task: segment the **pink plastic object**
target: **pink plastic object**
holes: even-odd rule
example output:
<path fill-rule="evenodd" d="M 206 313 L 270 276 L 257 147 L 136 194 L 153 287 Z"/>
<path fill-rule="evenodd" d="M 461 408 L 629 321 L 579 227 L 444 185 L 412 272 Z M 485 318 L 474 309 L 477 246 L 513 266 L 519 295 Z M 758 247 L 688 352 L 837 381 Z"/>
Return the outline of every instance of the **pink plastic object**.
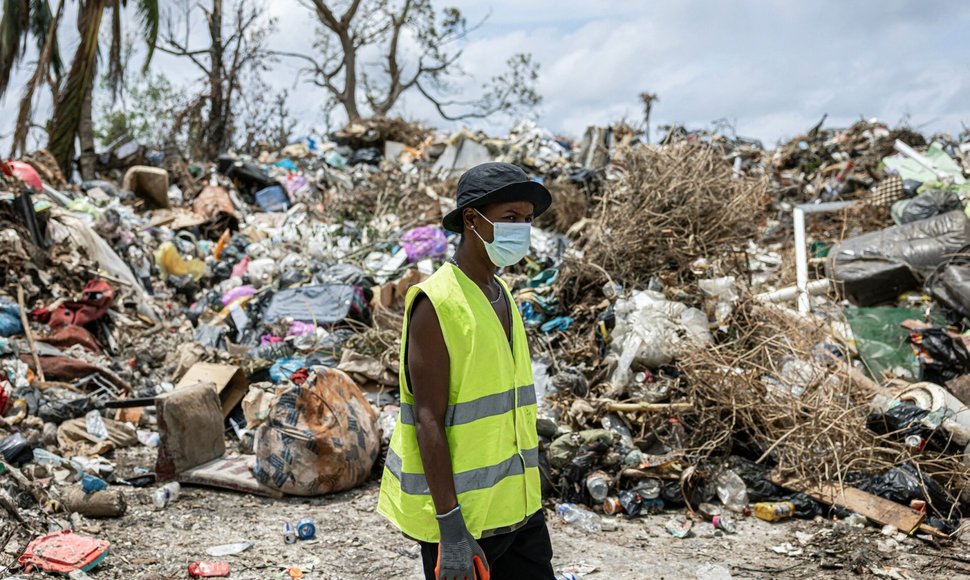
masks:
<path fill-rule="evenodd" d="M 228 290 L 222 297 L 222 302 L 224 306 L 228 305 L 239 299 L 251 296 L 255 294 L 256 290 L 250 286 L 241 286 Z"/>
<path fill-rule="evenodd" d="M 50 572 L 65 574 L 78 570 L 88 571 L 98 565 L 105 557 L 110 547 L 108 542 L 90 537 L 78 535 L 70 530 L 62 530 L 36 538 L 30 543 L 18 559 L 18 563 L 24 567 L 25 573 L 37 568 Z"/>
<path fill-rule="evenodd" d="M 194 578 L 223 577 L 229 576 L 230 572 L 230 565 L 225 562 L 214 562 L 200 561 L 189 564 L 188 569 L 189 575 Z"/>

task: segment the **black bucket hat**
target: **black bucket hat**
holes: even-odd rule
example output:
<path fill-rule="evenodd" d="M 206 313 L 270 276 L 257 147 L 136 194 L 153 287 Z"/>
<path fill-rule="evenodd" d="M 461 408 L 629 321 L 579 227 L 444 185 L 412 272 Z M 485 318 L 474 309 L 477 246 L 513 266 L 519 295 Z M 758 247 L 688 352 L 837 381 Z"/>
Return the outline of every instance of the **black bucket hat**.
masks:
<path fill-rule="evenodd" d="M 461 176 L 457 188 L 457 208 L 446 215 L 441 222 L 446 230 L 457 233 L 462 233 L 462 211 L 466 208 L 475 208 L 494 203 L 513 201 L 530 201 L 534 207 L 534 216 L 538 217 L 549 208 L 552 202 L 551 194 L 545 186 L 533 180 L 519 167 L 508 163 L 492 162 L 478 165 L 468 170 Z"/>

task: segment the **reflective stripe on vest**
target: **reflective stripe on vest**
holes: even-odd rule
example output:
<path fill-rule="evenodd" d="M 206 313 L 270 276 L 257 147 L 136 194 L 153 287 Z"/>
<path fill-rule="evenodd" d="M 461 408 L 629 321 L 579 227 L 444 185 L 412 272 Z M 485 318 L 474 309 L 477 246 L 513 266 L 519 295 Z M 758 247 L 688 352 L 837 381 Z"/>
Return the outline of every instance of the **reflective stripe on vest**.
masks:
<path fill-rule="evenodd" d="M 480 419 L 507 413 L 515 408 L 537 404 L 534 385 L 530 384 L 516 389 L 490 395 L 471 401 L 449 405 L 445 415 L 445 426 L 463 425 Z M 400 408 L 400 419 L 403 424 L 415 425 L 414 404 L 402 402 Z M 518 406 L 514 403 L 518 397 Z"/>
<path fill-rule="evenodd" d="M 513 455 L 506 460 L 499 464 L 454 474 L 456 493 L 460 494 L 471 491 L 493 487 L 507 477 L 524 474 L 525 468 L 538 467 L 538 447 L 522 451 L 522 458 L 518 455 Z M 393 450 L 389 450 L 387 456 L 385 464 L 386 469 L 399 479 L 402 491 L 415 495 L 431 495 L 424 473 L 404 473 L 402 467 L 402 460 Z"/>

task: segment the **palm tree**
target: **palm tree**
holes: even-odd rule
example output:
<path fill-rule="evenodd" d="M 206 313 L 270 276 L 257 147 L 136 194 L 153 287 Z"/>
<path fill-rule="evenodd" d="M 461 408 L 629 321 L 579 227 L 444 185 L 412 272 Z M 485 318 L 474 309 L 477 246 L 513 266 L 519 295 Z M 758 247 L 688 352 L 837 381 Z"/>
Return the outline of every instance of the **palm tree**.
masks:
<path fill-rule="evenodd" d="M 107 9 L 111 9 L 110 45 L 108 56 L 108 74 L 115 96 L 120 88 L 122 77 L 122 12 L 129 0 L 78 0 L 78 28 L 80 40 L 65 83 L 56 90 L 54 110 L 48 137 L 48 148 L 66 174 L 70 173 L 75 150 L 75 139 L 81 142 L 81 178 L 89 179 L 94 177 L 94 136 L 91 107 L 91 98 L 98 64 L 101 27 L 104 14 Z M 45 44 L 50 44 L 52 54 L 56 45 L 56 20 L 46 0 L 4 0 L 4 14 L 0 26 L 0 96 L 6 89 L 13 66 L 22 58 L 28 37 L 34 36 L 43 56 Z M 153 54 L 159 29 L 159 13 L 158 0 L 135 0 L 135 6 L 143 31 L 147 51 L 145 65 L 146 70 Z M 53 61 L 44 64 L 39 59 L 37 68 L 54 68 Z M 58 17 L 63 1 L 57 12 Z"/>
<path fill-rule="evenodd" d="M 99 53 L 99 41 L 102 19 L 106 8 L 112 8 L 111 39 L 108 62 L 108 75 L 115 95 L 119 91 L 122 78 L 121 46 L 123 38 L 121 20 L 121 10 L 127 6 L 127 0 L 81 0 L 78 22 L 80 40 L 64 89 L 60 93 L 55 104 L 48 144 L 48 148 L 65 173 L 69 173 L 74 153 L 74 143 L 77 137 L 81 143 L 80 170 L 83 179 L 94 178 L 94 133 L 92 120 L 91 103 Z M 137 0 L 136 8 L 143 27 L 147 52 L 144 66 L 146 70 L 153 54 L 158 34 L 159 20 L 158 0 Z"/>
<path fill-rule="evenodd" d="M 37 89 L 46 82 L 55 96 L 63 68 L 60 56 L 56 32 L 63 9 L 64 0 L 60 0 L 56 11 L 52 13 L 48 1 L 4 0 L 0 23 L 0 97 L 5 94 L 14 67 L 22 60 L 28 39 L 31 35 L 38 44 L 38 58 L 34 65 L 34 71 L 24 88 L 19 110 L 10 156 L 14 156 L 18 150 L 24 151 L 32 113 L 33 99 Z"/>

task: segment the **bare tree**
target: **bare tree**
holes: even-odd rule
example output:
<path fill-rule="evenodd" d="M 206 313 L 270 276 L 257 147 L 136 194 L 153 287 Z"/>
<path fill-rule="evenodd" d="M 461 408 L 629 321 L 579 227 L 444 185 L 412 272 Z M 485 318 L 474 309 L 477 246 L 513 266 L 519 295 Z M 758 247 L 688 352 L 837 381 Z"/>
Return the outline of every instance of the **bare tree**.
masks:
<path fill-rule="evenodd" d="M 199 137 L 205 144 L 204 153 L 207 158 L 214 158 L 231 144 L 234 127 L 233 109 L 241 87 L 241 79 L 244 72 L 262 69 L 272 56 L 266 47 L 266 39 L 275 27 L 275 20 L 263 18 L 264 6 L 253 0 L 236 0 L 230 8 L 229 28 L 225 30 L 224 0 L 211 0 L 205 7 L 201 4 L 193 7 L 185 0 L 178 14 L 167 13 L 166 18 L 166 30 L 156 48 L 162 52 L 185 58 L 203 74 L 208 84 L 208 121 Z M 191 47 L 191 31 L 196 9 L 204 15 L 207 25 L 209 40 L 208 47 L 197 48 Z"/>
<path fill-rule="evenodd" d="M 444 118 L 451 120 L 486 117 L 498 113 L 514 113 L 521 109 L 534 107 L 542 101 L 535 89 L 539 67 L 528 54 L 517 54 L 508 60 L 506 72 L 491 79 L 479 98 L 468 100 L 447 100 L 447 95 L 454 93 L 453 79 L 466 74 L 459 63 L 463 51 L 455 46 L 481 25 L 469 27 L 466 19 L 457 8 L 448 8 L 436 13 L 432 0 L 346 0 L 342 1 L 300 0 L 317 17 L 320 27 L 312 55 L 294 52 L 276 53 L 298 59 L 306 65 L 300 70 L 314 84 L 327 90 L 332 98 L 342 106 L 351 122 L 360 120 L 364 104 L 373 115 L 386 116 L 407 91 L 414 89 L 430 101 Z M 362 56 L 380 54 L 374 61 L 362 62 Z"/>

